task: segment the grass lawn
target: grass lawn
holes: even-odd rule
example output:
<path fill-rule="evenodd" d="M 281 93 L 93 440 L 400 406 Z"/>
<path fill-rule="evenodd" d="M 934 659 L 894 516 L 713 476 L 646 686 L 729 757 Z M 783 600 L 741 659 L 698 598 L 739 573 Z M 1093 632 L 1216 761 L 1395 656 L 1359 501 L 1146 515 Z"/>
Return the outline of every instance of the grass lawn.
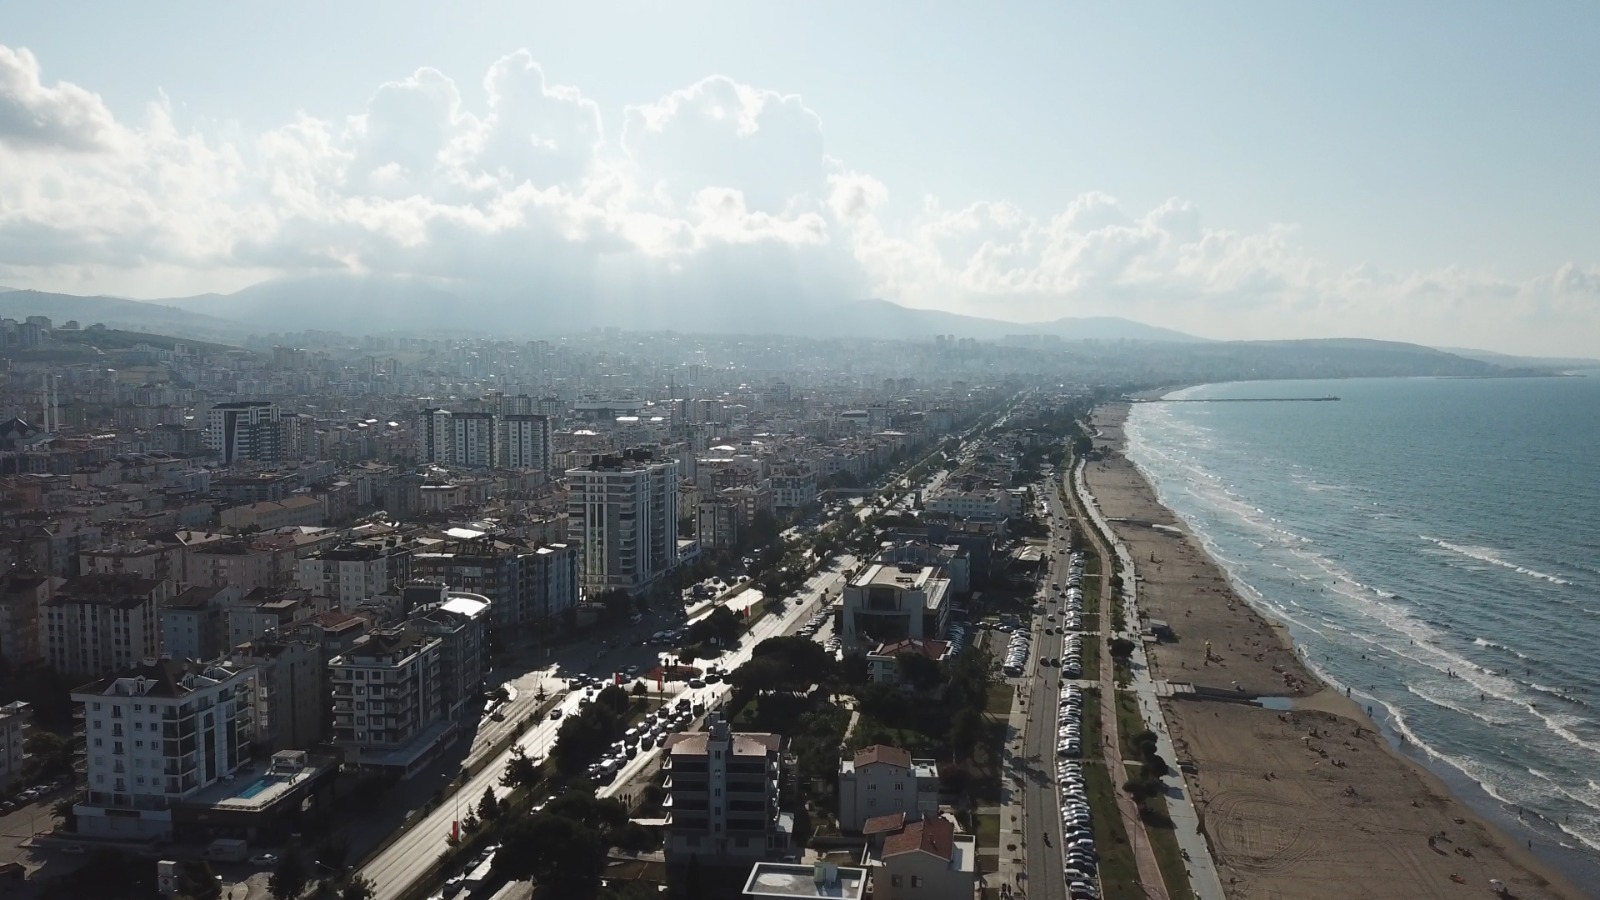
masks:
<path fill-rule="evenodd" d="M 1100 604 L 1100 579 L 1097 573 L 1091 574 L 1087 570 L 1091 568 L 1098 569 L 1098 556 L 1090 555 L 1085 575 L 1082 581 L 1083 595 L 1083 612 L 1085 616 L 1092 615 L 1098 615 Z"/>
<path fill-rule="evenodd" d="M 1193 896 L 1185 863 L 1175 835 L 1175 829 L 1171 824 L 1159 825 L 1146 822 L 1146 829 L 1170 900 L 1192 900 Z M 1170 823 L 1165 796 L 1156 796 L 1147 801 L 1147 805 L 1155 814 L 1156 820 Z"/>
<path fill-rule="evenodd" d="M 1116 804 L 1116 793 L 1120 786 L 1112 785 L 1110 775 L 1103 764 L 1097 761 L 1085 764 L 1084 769 L 1090 805 L 1096 849 L 1099 855 L 1099 874 L 1104 900 L 1142 900 L 1146 896 L 1139 882 L 1137 866 L 1129 840 Z"/>
<path fill-rule="evenodd" d="M 1097 758 L 1099 749 L 1103 742 L 1100 714 L 1100 700 L 1101 694 L 1099 688 L 1088 688 L 1083 693 L 1083 728 L 1084 746 L 1087 758 Z"/>
<path fill-rule="evenodd" d="M 1124 759 L 1135 760 L 1140 758 L 1140 754 L 1133 746 L 1131 740 L 1133 735 L 1146 729 L 1135 695 L 1131 692 L 1118 690 L 1116 694 L 1116 714 L 1119 734 L 1120 750 Z"/>
<path fill-rule="evenodd" d="M 1009 716 L 1013 704 L 1014 688 L 1010 684 L 1001 683 L 990 686 L 986 708 L 987 714 L 1003 719 Z"/>
<path fill-rule="evenodd" d="M 1088 680 L 1098 681 L 1100 677 L 1100 653 L 1101 641 L 1098 634 L 1083 642 L 1081 655 L 1084 678 Z"/>
<path fill-rule="evenodd" d="M 975 832 L 979 849 L 997 849 L 999 845 L 1000 825 L 1000 814 L 980 814 L 975 817 Z"/>

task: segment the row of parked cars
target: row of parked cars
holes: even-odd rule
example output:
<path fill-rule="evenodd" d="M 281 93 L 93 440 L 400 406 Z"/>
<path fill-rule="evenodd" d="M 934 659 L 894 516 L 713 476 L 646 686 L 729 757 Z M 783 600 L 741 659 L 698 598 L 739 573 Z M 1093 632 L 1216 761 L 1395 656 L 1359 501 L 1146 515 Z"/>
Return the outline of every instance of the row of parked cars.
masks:
<path fill-rule="evenodd" d="M 813 614 L 801 628 L 801 633 L 808 638 L 815 635 L 829 619 L 832 613 L 832 603 L 824 603 L 817 612 Z"/>
<path fill-rule="evenodd" d="M 57 791 L 66 788 L 69 783 L 67 779 L 60 779 L 56 781 L 27 787 L 19 792 L 11 799 L 0 802 L 0 814 L 7 813 L 37 800 L 44 798 Z"/>
<path fill-rule="evenodd" d="M 1013 677 L 1020 676 L 1026 664 L 1030 649 L 1030 637 L 1027 632 L 1019 630 L 1013 633 L 1009 639 L 1007 653 L 1002 666 L 1003 672 L 1008 676 Z"/>
<path fill-rule="evenodd" d="M 1098 900 L 1097 861 L 1091 815 L 1081 760 L 1082 691 L 1074 685 L 1063 685 L 1059 697 L 1058 708 L 1059 758 L 1057 766 L 1057 782 L 1060 793 L 1062 825 L 1061 842 L 1064 870 L 1070 897 L 1074 900 Z"/>
<path fill-rule="evenodd" d="M 695 717 L 705 711 L 704 703 L 694 704 L 687 698 L 681 698 L 673 708 L 664 706 L 627 731 L 621 739 L 613 743 L 609 752 L 588 768 L 588 777 L 599 784 L 609 784 L 628 761 L 643 751 L 647 753 L 665 746 L 668 735 L 685 730 Z"/>

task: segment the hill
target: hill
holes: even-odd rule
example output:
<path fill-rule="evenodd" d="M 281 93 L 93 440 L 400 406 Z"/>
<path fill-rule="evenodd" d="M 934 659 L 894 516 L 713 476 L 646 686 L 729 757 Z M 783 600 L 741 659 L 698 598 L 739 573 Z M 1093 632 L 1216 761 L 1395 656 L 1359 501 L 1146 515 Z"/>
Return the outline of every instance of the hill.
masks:
<path fill-rule="evenodd" d="M 0 290 L 0 315 L 20 319 L 32 315 L 46 315 L 58 324 L 70 320 L 77 320 L 83 327 L 99 322 L 110 328 L 142 332 L 146 331 L 204 340 L 213 339 L 225 340 L 242 337 L 246 330 L 237 323 L 158 302 L 145 302 L 105 296 L 83 296 L 28 290 Z"/>

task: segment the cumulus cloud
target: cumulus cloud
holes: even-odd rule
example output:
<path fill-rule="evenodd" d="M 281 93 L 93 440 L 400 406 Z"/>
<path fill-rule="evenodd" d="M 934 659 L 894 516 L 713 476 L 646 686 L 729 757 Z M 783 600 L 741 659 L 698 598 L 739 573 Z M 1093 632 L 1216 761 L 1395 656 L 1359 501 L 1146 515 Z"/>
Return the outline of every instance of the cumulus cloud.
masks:
<path fill-rule="evenodd" d="M 544 300 L 551 315 L 573 312 L 646 324 L 667 316 L 682 325 L 769 307 L 819 307 L 874 296 L 913 305 L 1020 320 L 1116 314 L 1213 336 L 1359 335 L 1503 345 L 1506 334 L 1600 334 L 1600 268 L 1576 264 L 1522 283 L 1467 268 L 1405 274 L 1328 266 L 1306 250 L 1290 224 L 1243 231 L 1215 227 L 1181 197 L 1138 211 L 1103 193 L 1088 192 L 1058 210 L 1033 210 L 1001 199 L 951 208 L 932 197 L 890 216 L 890 183 L 827 155 L 823 118 L 799 97 L 714 76 L 608 115 L 580 87 L 558 83 L 524 50 L 492 62 L 482 77 L 482 100 L 468 103 L 453 74 L 426 67 L 376 87 L 364 107 L 339 118 L 300 117 L 253 137 L 178 128 L 163 97 L 120 122 L 91 91 L 69 83 L 48 86 L 32 53 L 0 46 L 0 284 L 171 294 L 235 289 L 272 276 L 349 272 L 427 278 L 464 296 Z"/>
<path fill-rule="evenodd" d="M 106 149 L 114 129 L 114 120 L 99 97 L 75 85 L 61 84 L 51 87 L 43 84 L 39 63 L 31 52 L 24 48 L 14 49 L 0 45 L 0 143 L 27 150 L 91 151 Z"/>

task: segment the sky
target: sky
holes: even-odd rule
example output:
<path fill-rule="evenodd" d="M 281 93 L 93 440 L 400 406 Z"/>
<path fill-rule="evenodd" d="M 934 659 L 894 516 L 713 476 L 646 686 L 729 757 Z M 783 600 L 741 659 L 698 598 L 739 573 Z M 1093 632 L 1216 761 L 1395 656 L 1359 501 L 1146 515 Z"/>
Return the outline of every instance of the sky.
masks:
<path fill-rule="evenodd" d="M 1600 5 L 1587 2 L 1230 3 L 918 2 L 476 2 L 62 3 L 0 5 L 0 286 L 148 298 L 227 292 L 275 278 L 343 272 L 425 278 L 457 291 L 588 303 L 639 292 L 688 307 L 709 284 L 755 303 L 826 307 L 862 297 L 1017 321 L 1111 314 L 1215 338 L 1368 337 L 1516 352 L 1600 357 Z"/>

